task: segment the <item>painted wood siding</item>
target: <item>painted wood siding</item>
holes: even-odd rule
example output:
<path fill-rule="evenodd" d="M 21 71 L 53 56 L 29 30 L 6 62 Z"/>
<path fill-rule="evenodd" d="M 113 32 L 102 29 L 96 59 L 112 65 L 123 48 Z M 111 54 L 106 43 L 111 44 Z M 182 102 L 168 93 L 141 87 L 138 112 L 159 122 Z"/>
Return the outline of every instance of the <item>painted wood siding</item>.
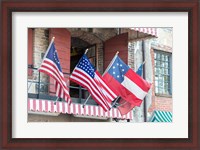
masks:
<path fill-rule="evenodd" d="M 33 29 L 32 28 L 28 28 L 28 65 L 33 65 Z M 28 69 L 28 76 L 32 76 L 32 71 L 33 73 L 32 69 Z"/>
<path fill-rule="evenodd" d="M 51 28 L 49 31 L 49 42 L 51 41 L 52 37 L 55 37 L 54 44 L 55 42 L 55 45 L 58 55 L 62 69 L 63 73 L 70 73 L 70 57 L 71 41 L 71 37 L 70 33 L 67 29 L 61 28 Z M 51 93 L 55 93 L 55 89 L 54 86 L 50 86 L 49 88 L 49 92 Z M 54 80 L 50 77 L 50 83 L 54 84 Z M 66 81 L 68 80 L 68 76 L 66 74 L 65 77 Z"/>
<path fill-rule="evenodd" d="M 118 51 L 119 51 L 119 55 L 122 60 L 127 64 L 128 62 L 128 33 L 124 33 L 119 35 L 118 35 L 108 40 L 104 43 L 104 70 L 106 69 L 109 64 L 116 53 Z"/>

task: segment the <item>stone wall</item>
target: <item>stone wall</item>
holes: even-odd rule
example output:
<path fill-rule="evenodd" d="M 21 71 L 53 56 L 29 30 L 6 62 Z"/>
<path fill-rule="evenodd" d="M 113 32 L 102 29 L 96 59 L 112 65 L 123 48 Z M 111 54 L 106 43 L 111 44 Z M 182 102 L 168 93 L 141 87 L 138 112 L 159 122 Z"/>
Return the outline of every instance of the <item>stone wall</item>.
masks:
<path fill-rule="evenodd" d="M 33 67 L 35 68 L 37 68 L 33 70 L 33 74 L 32 76 L 33 78 L 29 80 L 32 81 L 39 81 L 39 73 L 37 69 L 40 67 L 41 63 L 42 63 L 43 57 L 48 47 L 49 43 L 49 34 L 48 29 L 42 28 L 36 28 L 34 29 L 33 30 Z M 38 91 L 38 86 L 34 83 L 33 82 L 30 86 L 30 88 L 29 92 L 32 93 L 37 93 Z M 48 82 L 49 79 L 47 75 L 43 73 L 40 73 L 40 81 L 43 82 Z M 48 92 L 48 86 L 46 85 L 41 84 L 40 87 L 40 92 Z"/>
<path fill-rule="evenodd" d="M 129 62 L 128 63 L 130 67 L 136 71 L 144 61 L 145 59 L 145 80 L 146 80 L 151 83 L 152 83 L 153 80 L 152 67 L 150 51 L 151 47 L 151 40 L 145 40 L 141 41 L 133 41 L 129 42 L 129 54 L 128 52 L 129 60 L 128 58 Z M 149 108 L 152 102 L 152 90 L 150 90 L 144 100 L 140 106 L 141 107 L 135 107 L 133 110 L 133 115 L 134 117 L 133 122 L 144 122 L 145 120 L 144 107 L 145 109 L 144 104 L 146 107 L 146 113 L 147 111 L 148 112 L 148 108 Z M 143 55 L 142 46 L 144 49 L 145 57 L 143 61 Z M 149 116 L 148 113 L 146 115 Z M 145 43 L 142 43 L 143 42 Z"/>

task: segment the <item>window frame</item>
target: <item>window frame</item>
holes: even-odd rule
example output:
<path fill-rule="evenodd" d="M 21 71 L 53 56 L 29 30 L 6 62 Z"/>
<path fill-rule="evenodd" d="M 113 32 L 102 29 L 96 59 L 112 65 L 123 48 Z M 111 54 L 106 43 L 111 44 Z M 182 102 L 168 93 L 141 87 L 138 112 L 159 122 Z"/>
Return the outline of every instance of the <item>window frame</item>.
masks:
<path fill-rule="evenodd" d="M 172 53 L 170 52 L 168 52 L 160 50 L 154 49 L 153 62 L 154 60 L 154 79 L 155 87 L 154 91 L 156 96 L 171 97 L 172 97 Z M 161 92 L 159 92 L 159 80 L 160 79 L 156 80 L 156 73 L 157 75 L 156 70 L 157 68 L 161 68 L 168 69 L 168 74 L 165 74 L 165 70 L 161 75 L 162 80 L 164 80 L 163 83 L 168 83 L 168 85 L 167 92 L 169 93 L 164 92 L 165 88 L 165 84 L 163 84 L 163 86 L 161 90 L 163 91 Z M 161 56 L 159 57 L 163 56 L 161 55 L 168 56 L 168 61 L 164 60 L 164 62 L 161 57 L 159 60 L 155 58 L 155 54 L 160 54 Z M 157 67 L 156 65 L 156 61 L 160 61 L 160 64 L 160 65 L 164 63 L 161 63 L 162 62 L 166 63 L 167 62 L 168 62 L 168 66 L 166 68 L 165 64 L 164 67 L 162 66 Z M 166 76 L 168 76 L 168 82 L 163 78 Z M 158 81 L 158 85 L 156 85 L 156 81 Z M 156 90 L 158 87 L 158 91 Z M 160 76 L 160 73 L 159 74 Z M 158 77 L 159 79 L 159 76 Z"/>

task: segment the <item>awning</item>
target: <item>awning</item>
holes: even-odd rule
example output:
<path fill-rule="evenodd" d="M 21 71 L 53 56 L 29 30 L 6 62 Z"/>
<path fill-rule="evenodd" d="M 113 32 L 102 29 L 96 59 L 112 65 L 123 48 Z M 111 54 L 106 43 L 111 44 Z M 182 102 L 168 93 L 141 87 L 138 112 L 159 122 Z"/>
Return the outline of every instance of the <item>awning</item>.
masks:
<path fill-rule="evenodd" d="M 153 36 L 157 37 L 157 29 L 155 28 L 144 28 L 140 27 L 142 28 L 131 28 L 132 30 L 137 31 L 141 33 L 147 34 Z"/>
<path fill-rule="evenodd" d="M 128 32 L 129 36 L 127 37 L 129 37 L 129 41 L 135 41 L 145 39 L 156 38 L 157 36 L 157 28 L 143 27 L 135 27 L 133 28 L 122 29 L 124 30 L 121 32 Z"/>
<path fill-rule="evenodd" d="M 84 109 L 82 106 L 84 105 L 80 104 L 77 104 L 73 103 L 69 106 L 66 102 L 61 102 L 57 101 L 57 102 L 47 100 L 33 99 L 28 99 L 28 111 L 39 112 L 58 113 L 79 115 L 86 116 L 91 116 L 107 118 L 113 118 L 124 119 L 128 119 L 132 120 L 133 118 L 133 116 L 132 111 L 125 115 L 121 116 L 121 115 L 118 109 L 114 108 L 113 108 L 108 112 L 104 112 L 104 110 L 99 106 L 89 105 L 85 105 Z"/>
<path fill-rule="evenodd" d="M 165 111 L 161 111 L 155 110 L 157 111 L 154 111 L 149 121 L 150 122 L 172 122 L 172 113 L 170 112 Z"/>

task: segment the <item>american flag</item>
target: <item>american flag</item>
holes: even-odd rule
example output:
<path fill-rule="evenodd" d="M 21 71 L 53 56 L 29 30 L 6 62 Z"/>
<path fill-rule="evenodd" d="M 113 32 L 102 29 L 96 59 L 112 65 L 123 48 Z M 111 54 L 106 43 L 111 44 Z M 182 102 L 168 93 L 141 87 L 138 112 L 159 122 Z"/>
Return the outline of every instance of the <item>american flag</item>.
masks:
<path fill-rule="evenodd" d="M 38 70 L 41 72 L 45 73 L 50 76 L 55 80 L 55 84 L 56 96 L 57 96 L 66 100 L 70 105 L 71 101 L 69 94 L 69 90 L 64 79 L 64 76 L 61 68 L 60 63 L 57 52 L 55 48 L 54 42 L 51 42 L 47 51 L 45 55 L 42 63 L 40 68 Z"/>
<path fill-rule="evenodd" d="M 77 65 L 76 66 L 72 73 L 70 77 L 70 81 L 71 80 L 84 87 L 89 91 L 93 99 L 106 111 L 110 110 L 111 106 L 110 104 L 117 96 L 114 91 L 110 88 L 101 76 L 97 70 L 96 72 L 96 70 L 89 60 L 85 54 L 84 54 Z"/>

